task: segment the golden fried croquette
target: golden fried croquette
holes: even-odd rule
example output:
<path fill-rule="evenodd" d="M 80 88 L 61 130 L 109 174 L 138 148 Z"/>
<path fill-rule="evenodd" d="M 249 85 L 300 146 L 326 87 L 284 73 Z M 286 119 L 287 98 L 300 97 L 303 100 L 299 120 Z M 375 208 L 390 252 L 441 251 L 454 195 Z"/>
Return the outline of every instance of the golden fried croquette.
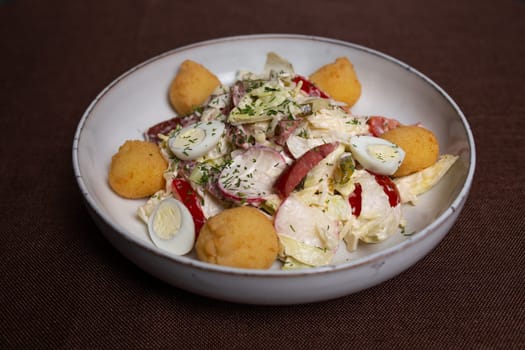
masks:
<path fill-rule="evenodd" d="M 344 102 L 351 106 L 357 102 L 361 94 L 361 85 L 358 79 L 352 63 L 345 57 L 339 57 L 335 62 L 325 65 L 312 74 L 309 78 L 314 84 L 335 100 Z"/>
<path fill-rule="evenodd" d="M 400 126 L 384 133 L 380 137 L 389 141 L 397 145 L 406 152 L 405 157 L 402 163 L 398 169 L 392 176 L 396 177 L 404 176 L 424 169 L 432 165 L 437 161 L 439 154 L 439 145 L 436 136 L 429 130 L 425 128 L 417 126 Z"/>
<path fill-rule="evenodd" d="M 211 94 L 220 84 L 219 79 L 207 69 L 199 63 L 189 60 L 185 60 L 181 65 L 174 79 L 171 84 L 169 91 L 169 98 L 172 105 L 178 114 L 182 116 L 192 113 L 194 109 L 202 105 Z"/>
<path fill-rule="evenodd" d="M 220 265 L 243 268 L 262 269 L 268 269 L 277 258 L 278 250 L 278 238 L 272 222 L 263 214 L 259 210 L 252 207 L 243 206 L 226 210 L 207 220 L 200 232 L 195 246 L 198 258 L 203 261 Z"/>
<path fill-rule="evenodd" d="M 165 180 L 163 174 L 167 167 L 167 162 L 160 153 L 159 147 L 155 144 L 150 142 L 134 140 L 127 140 L 119 149 L 112 159 L 109 171 L 109 183 L 111 188 L 119 195 L 126 198 L 141 198 L 149 196 L 164 188 L 165 184 Z"/>

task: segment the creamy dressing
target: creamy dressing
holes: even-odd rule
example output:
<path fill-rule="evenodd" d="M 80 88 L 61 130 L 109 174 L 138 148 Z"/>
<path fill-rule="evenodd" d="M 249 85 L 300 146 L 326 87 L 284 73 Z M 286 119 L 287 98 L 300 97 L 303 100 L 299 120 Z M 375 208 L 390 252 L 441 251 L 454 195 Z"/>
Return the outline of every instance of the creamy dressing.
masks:
<path fill-rule="evenodd" d="M 193 194 L 177 193 L 177 198 L 190 195 L 191 213 L 208 218 L 231 206 L 248 205 L 259 207 L 273 220 L 280 242 L 280 256 L 284 269 L 305 268 L 330 264 L 335 253 L 343 240 L 349 252 L 358 248 L 359 242 L 376 243 L 396 234 L 405 223 L 400 202 L 415 202 L 416 196 L 431 188 L 444 174 L 455 160 L 448 157 L 433 168 L 392 182 L 388 176 L 394 173 L 404 157 L 404 151 L 390 142 L 370 136 L 368 117 L 354 116 L 344 104 L 331 99 L 306 79 L 295 74 L 292 64 L 270 52 L 263 75 L 239 71 L 238 80 L 232 88 L 222 86 L 216 89 L 205 106 L 194 115 L 195 122 L 161 137 L 161 150 L 170 163 L 165 176 L 169 181 L 178 180 Z M 168 184 L 168 190 L 159 192 L 137 211 L 139 216 L 144 220 L 159 239 L 173 241 L 180 231 L 189 238 L 188 211 L 175 206 Z M 289 195 L 284 196 L 276 189 L 277 179 L 288 175 L 292 165 L 309 168 Z M 318 164 L 308 164 L 305 159 L 320 159 L 308 153 L 329 144 L 334 145 Z M 189 251 L 187 238 L 183 249 L 171 248 L 180 252 Z"/>

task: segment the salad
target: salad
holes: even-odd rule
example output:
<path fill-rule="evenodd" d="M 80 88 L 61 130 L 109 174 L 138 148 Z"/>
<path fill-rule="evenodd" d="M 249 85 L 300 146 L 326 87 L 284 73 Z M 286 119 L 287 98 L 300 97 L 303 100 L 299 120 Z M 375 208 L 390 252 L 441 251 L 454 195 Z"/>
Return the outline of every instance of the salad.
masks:
<path fill-rule="evenodd" d="M 138 208 L 137 213 L 147 226 L 154 244 L 177 254 L 187 254 L 193 249 L 195 238 L 208 219 L 229 208 L 247 206 L 256 207 L 272 221 L 279 240 L 279 259 L 284 270 L 329 265 L 340 245 L 353 252 L 361 244 L 380 242 L 404 230 L 403 204 L 416 205 L 417 197 L 435 185 L 458 158 L 453 155 L 442 155 L 430 166 L 405 176 L 393 176 L 408 155 L 407 150 L 380 136 L 385 132 L 400 125 L 398 121 L 381 117 L 353 115 L 348 104 L 333 99 L 309 80 L 295 72 L 292 64 L 271 52 L 262 73 L 239 71 L 233 86 L 219 85 L 201 106 L 188 115 L 171 119 L 153 126 L 145 134 L 148 141 L 157 143 L 168 165 L 164 173 L 166 188 L 157 192 Z M 185 233 L 173 240 L 168 231 L 174 226 Z M 181 216 L 190 217 L 193 227 L 181 227 Z"/>

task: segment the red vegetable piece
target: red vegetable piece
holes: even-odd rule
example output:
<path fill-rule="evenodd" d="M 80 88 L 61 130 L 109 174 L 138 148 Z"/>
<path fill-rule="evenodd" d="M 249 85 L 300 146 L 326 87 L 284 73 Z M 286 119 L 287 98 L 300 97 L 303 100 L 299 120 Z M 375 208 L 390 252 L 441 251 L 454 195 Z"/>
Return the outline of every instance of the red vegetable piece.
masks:
<path fill-rule="evenodd" d="M 355 186 L 354 191 L 349 197 L 348 199 L 351 207 L 351 213 L 356 217 L 360 216 L 362 205 L 362 188 L 360 184 L 356 182 Z"/>
<path fill-rule="evenodd" d="M 382 186 L 384 192 L 388 197 L 389 203 L 391 207 L 395 207 L 401 202 L 399 193 L 397 187 L 393 181 L 387 176 L 370 173 L 374 176 L 377 183 Z M 351 207 L 351 212 L 355 217 L 359 217 L 362 207 L 362 188 L 360 184 L 356 182 L 354 192 L 349 196 L 348 200 Z"/>
<path fill-rule="evenodd" d="M 188 181 L 180 178 L 175 178 L 172 182 L 172 192 L 175 198 L 182 202 L 187 208 L 191 214 L 194 222 L 195 228 L 195 234 L 198 235 L 200 231 L 206 220 L 200 205 L 199 198 L 197 194 L 193 189 Z"/>
<path fill-rule="evenodd" d="M 390 206 L 393 207 L 397 206 L 400 202 L 401 202 L 399 193 L 397 187 L 393 181 L 388 176 L 382 175 L 373 174 L 375 177 L 377 183 L 383 187 L 384 194 L 385 193 L 388 197 Z"/>
<path fill-rule="evenodd" d="M 387 131 L 395 128 L 401 125 L 400 122 L 394 119 L 378 116 L 371 116 L 368 120 L 369 130 L 372 134 L 372 135 L 377 137 L 381 135 Z"/>
<path fill-rule="evenodd" d="M 285 198 L 289 196 L 290 194 L 306 175 L 313 168 L 328 155 L 336 149 L 339 144 L 338 142 L 334 142 L 318 146 L 308 151 L 288 167 L 280 176 L 275 183 L 274 187 L 281 196 Z"/>
<path fill-rule="evenodd" d="M 329 96 L 324 92 L 313 84 L 311 81 L 304 77 L 299 75 L 297 75 L 291 80 L 297 84 L 297 83 L 302 82 L 301 90 L 305 92 L 310 96 L 312 96 L 324 98 L 329 98 Z"/>

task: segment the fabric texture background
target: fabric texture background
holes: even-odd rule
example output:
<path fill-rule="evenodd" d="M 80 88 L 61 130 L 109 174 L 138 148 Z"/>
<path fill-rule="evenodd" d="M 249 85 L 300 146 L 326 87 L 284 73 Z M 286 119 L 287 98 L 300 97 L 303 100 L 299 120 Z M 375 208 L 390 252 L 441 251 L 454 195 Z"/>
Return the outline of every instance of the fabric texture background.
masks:
<path fill-rule="evenodd" d="M 348 1 L 344 0 L 302 1 L 180 1 L 146 0 L 76 1 L 33 1 L 13 0 L 0 2 L 0 177 L 0 226 L 0 348 L 103 349 L 203 348 L 216 349 L 272 348 L 276 349 L 395 348 L 525 349 L 525 170 L 525 60 L 525 1 L 511 0 L 497 1 Z M 452 96 L 467 117 L 475 137 L 477 149 L 477 168 L 470 196 L 456 224 L 438 247 L 409 270 L 382 284 L 356 294 L 326 302 L 283 307 L 239 305 L 203 298 L 170 286 L 143 272 L 117 252 L 104 238 L 86 211 L 71 166 L 72 139 L 82 114 L 99 91 L 124 71 L 157 54 L 194 42 L 227 36 L 258 33 L 293 33 L 329 37 L 360 44 L 394 56 L 427 75 Z"/>

